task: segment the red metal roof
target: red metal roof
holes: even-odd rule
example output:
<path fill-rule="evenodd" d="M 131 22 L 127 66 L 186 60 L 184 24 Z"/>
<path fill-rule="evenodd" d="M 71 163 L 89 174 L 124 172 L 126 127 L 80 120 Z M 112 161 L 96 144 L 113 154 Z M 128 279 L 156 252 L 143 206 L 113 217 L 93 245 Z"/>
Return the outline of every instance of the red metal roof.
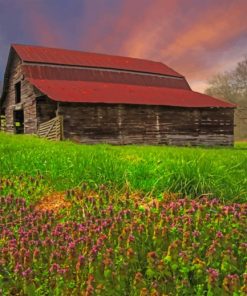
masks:
<path fill-rule="evenodd" d="M 23 61 L 29 62 L 40 63 L 56 64 L 60 65 L 83 66 L 104 68 L 121 69 L 151 73 L 159 73 L 159 74 L 183 77 L 183 76 L 169 67 L 162 63 L 158 62 L 141 59 L 102 54 L 83 52 L 79 51 L 62 49 L 52 48 L 37 46 L 25 45 L 13 44 L 12 46 Z"/>
<path fill-rule="evenodd" d="M 30 83 L 31 83 L 50 98 L 56 101 L 65 102 L 101 103 L 117 103 L 128 104 L 161 105 L 167 106 L 188 107 L 235 107 L 235 105 L 216 99 L 212 97 L 189 90 L 160 87 L 121 84 L 115 83 L 109 83 L 85 81 L 53 80 L 42 80 L 29 78 Z"/>
<path fill-rule="evenodd" d="M 172 106 L 183 107 L 226 107 L 233 108 L 235 105 L 219 100 L 215 98 L 192 91 L 184 77 L 162 63 L 138 59 L 100 54 L 68 50 L 25 45 L 12 45 L 12 47 L 24 62 L 23 67 L 26 78 L 43 93 L 55 101 L 68 102 L 101 103 L 112 103 Z"/>
<path fill-rule="evenodd" d="M 52 66 L 30 65 L 23 65 L 22 67 L 26 77 L 35 79 L 62 80 L 84 81 L 107 82 L 115 83 L 132 84 L 162 87 L 167 87 L 185 89 L 190 89 L 190 88 L 186 80 L 182 77 L 180 78 L 176 77 L 146 74 L 134 73 L 127 72 L 120 70 L 107 70 L 87 68 L 86 69 L 80 68 L 76 68 L 57 66 L 56 67 Z"/>

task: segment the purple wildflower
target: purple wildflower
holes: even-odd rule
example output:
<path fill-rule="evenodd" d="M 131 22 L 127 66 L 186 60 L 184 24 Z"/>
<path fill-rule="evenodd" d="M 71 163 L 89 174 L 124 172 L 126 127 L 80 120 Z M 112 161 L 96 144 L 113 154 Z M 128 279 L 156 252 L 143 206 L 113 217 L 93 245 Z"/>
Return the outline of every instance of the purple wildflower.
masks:
<path fill-rule="evenodd" d="M 220 231 L 219 230 L 216 234 L 217 239 L 218 238 L 222 238 L 223 237 L 223 233 Z"/>
<path fill-rule="evenodd" d="M 30 276 L 32 272 L 31 268 L 30 268 L 26 269 L 26 270 L 22 272 L 22 276 L 26 278 Z"/>
<path fill-rule="evenodd" d="M 60 268 L 59 264 L 55 263 L 54 262 L 49 270 L 51 272 L 57 272 Z"/>

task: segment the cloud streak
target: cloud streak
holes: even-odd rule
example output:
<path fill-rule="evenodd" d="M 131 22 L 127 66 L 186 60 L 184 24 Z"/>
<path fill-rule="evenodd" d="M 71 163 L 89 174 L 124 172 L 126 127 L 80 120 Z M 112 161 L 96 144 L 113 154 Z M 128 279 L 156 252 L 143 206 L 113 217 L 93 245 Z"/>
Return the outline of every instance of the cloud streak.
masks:
<path fill-rule="evenodd" d="M 185 17 L 189 15 L 189 11 L 185 12 L 180 9 L 181 5 L 181 1 L 175 1 L 168 5 L 161 2 L 151 10 L 147 10 L 146 18 L 146 22 L 139 24 L 129 37 L 125 42 L 124 53 L 131 56 L 156 59 L 168 64 L 188 77 L 191 81 L 195 80 L 201 83 L 196 85 L 203 86 L 202 82 L 218 71 L 226 70 L 231 64 L 232 58 L 222 61 L 222 56 L 229 56 L 229 52 L 234 55 L 232 48 L 236 49 L 234 60 L 240 60 L 242 55 L 247 51 L 247 24 L 246 19 L 247 3 L 244 1 L 228 1 L 212 3 L 202 9 L 194 7 L 195 16 L 191 19 Z M 246 42 L 241 42 L 241 48 L 237 48 L 238 38 Z M 161 18 L 160 15 L 165 11 L 167 11 L 166 17 Z M 182 26 L 177 25 L 180 18 Z M 224 9 L 221 8 L 224 3 Z M 157 21 L 153 22 L 154 18 Z"/>
<path fill-rule="evenodd" d="M 187 77 L 189 81 L 196 90 L 203 90 L 203 86 L 208 78 L 219 71 L 223 71 L 229 69 L 247 53 L 247 23 L 246 18 L 247 4 L 246 0 L 206 0 L 202 2 L 197 0 L 184 1 L 180 0 L 169 1 L 159 0 L 104 0 L 99 1 L 83 0 L 75 0 L 71 1 L 63 0 L 56 1 L 44 0 L 9 0 L 1 3 L 0 20 L 0 31 L 1 43 L 0 52 L 6 58 L 9 42 L 29 43 L 38 44 L 46 46 L 72 48 L 81 50 L 123 55 L 162 61 Z M 0 63 L 2 74 L 4 69 Z"/>

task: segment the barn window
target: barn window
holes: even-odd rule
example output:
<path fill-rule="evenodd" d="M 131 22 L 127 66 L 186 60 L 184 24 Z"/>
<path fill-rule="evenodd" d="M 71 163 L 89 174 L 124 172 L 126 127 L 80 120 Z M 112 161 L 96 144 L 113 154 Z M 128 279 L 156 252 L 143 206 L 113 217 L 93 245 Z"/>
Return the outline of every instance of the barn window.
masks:
<path fill-rule="evenodd" d="M 21 82 L 19 82 L 15 84 L 15 103 L 17 104 L 21 102 Z"/>

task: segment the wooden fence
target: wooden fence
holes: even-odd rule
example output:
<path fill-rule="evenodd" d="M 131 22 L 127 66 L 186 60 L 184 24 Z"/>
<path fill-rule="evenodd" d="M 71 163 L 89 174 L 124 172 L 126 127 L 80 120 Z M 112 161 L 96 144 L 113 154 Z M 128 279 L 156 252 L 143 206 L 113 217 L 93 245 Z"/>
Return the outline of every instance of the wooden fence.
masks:
<path fill-rule="evenodd" d="M 62 116 L 58 116 L 50 120 L 39 125 L 38 131 L 37 133 L 39 137 L 46 138 L 52 140 L 62 140 L 63 138 L 63 118 Z"/>
<path fill-rule="evenodd" d="M 0 131 L 5 131 L 6 129 L 6 117 L 4 115 L 0 115 Z"/>

